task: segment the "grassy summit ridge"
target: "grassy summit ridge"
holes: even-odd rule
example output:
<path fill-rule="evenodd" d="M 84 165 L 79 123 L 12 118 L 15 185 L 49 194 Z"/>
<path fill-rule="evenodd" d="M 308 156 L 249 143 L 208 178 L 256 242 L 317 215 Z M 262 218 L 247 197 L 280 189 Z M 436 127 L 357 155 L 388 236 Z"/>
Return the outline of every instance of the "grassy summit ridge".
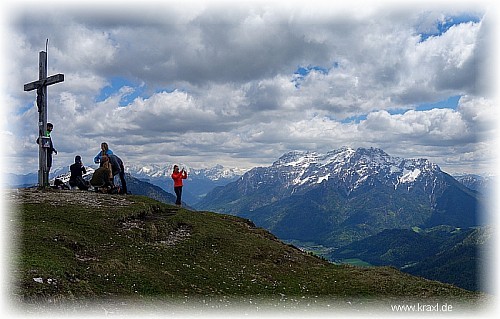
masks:
<path fill-rule="evenodd" d="M 257 296 L 263 298 L 281 296 L 320 298 L 452 298 L 467 301 L 479 301 L 479 295 L 453 286 L 412 276 L 388 267 L 366 268 L 342 265 L 335 265 L 285 244 L 268 232 L 255 226 L 248 220 L 233 216 L 213 213 L 192 211 L 161 203 L 143 196 L 104 195 L 89 192 L 20 190 L 10 197 L 16 207 L 11 231 L 18 239 L 17 249 L 12 255 L 12 268 L 15 275 L 14 293 L 22 302 L 61 301 L 103 298 L 139 298 L 199 296 L 228 297 Z"/>

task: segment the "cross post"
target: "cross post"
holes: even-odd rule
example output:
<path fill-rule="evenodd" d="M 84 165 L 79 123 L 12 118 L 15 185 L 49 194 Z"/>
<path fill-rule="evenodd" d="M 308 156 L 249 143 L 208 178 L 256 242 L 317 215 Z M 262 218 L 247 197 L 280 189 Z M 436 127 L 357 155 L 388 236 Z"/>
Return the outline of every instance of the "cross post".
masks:
<path fill-rule="evenodd" d="M 49 169 L 47 165 L 48 148 L 43 146 L 43 136 L 44 138 L 47 122 L 47 86 L 64 81 L 64 74 L 58 74 L 53 76 L 47 77 L 47 55 L 46 51 L 40 51 L 39 56 L 39 80 L 28 83 L 24 85 L 24 91 L 28 91 L 37 90 L 37 97 L 36 101 L 39 114 L 38 128 L 39 144 L 39 162 L 38 181 L 39 187 L 45 187 L 49 185 Z"/>

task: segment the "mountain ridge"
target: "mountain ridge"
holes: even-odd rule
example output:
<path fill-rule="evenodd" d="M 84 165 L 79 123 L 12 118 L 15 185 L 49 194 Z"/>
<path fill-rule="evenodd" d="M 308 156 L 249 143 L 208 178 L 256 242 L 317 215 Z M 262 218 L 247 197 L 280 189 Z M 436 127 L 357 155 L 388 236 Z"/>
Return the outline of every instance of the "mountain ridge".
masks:
<path fill-rule="evenodd" d="M 218 186 L 223 186 L 243 176 L 250 169 L 240 169 L 236 167 L 226 167 L 218 164 L 210 168 L 192 168 L 188 165 L 184 165 L 190 172 L 190 177 L 193 182 L 191 185 L 203 191 L 195 191 L 194 197 L 194 201 L 198 201 L 212 189 Z M 168 192 L 170 189 L 169 184 L 171 169 L 174 164 L 168 163 L 164 165 L 152 164 L 147 164 L 141 165 L 133 163 L 125 166 L 127 173 L 134 177 L 151 183 L 162 188 Z M 490 188 L 494 178 L 490 175 L 482 175 L 461 173 L 453 176 L 453 177 L 472 190 L 484 192 L 484 190 Z M 9 173 L 5 175 L 4 188 L 30 187 L 37 183 L 37 173 L 19 174 Z M 60 167 L 53 169 L 50 173 L 50 178 L 54 178 L 59 176 L 64 175 L 69 171 L 68 167 Z M 203 183 L 208 181 L 214 183 L 200 186 L 197 183 Z M 308 153 L 305 151 L 292 151 L 288 153 Z M 94 165 L 86 166 L 95 169 Z M 411 178 L 411 173 L 406 177 Z"/>
<path fill-rule="evenodd" d="M 232 179 L 241 176 L 246 170 L 235 168 L 228 168 L 218 164 L 210 168 L 193 168 L 185 164 L 176 164 L 185 168 L 190 175 L 208 179 L 213 181 L 217 181 L 223 179 Z M 153 164 L 140 165 L 134 164 L 126 166 L 126 172 L 127 172 L 136 177 L 146 177 L 151 178 L 160 177 L 166 177 L 170 178 L 171 172 L 172 174 L 174 163 L 168 163 L 163 165 Z"/>
<path fill-rule="evenodd" d="M 323 154 L 312 152 L 292 152 L 284 154 L 270 166 L 254 168 L 246 173 L 236 181 L 225 186 L 216 188 L 194 207 L 212 210 L 223 213 L 234 214 L 252 219 L 257 225 L 266 228 L 282 238 L 291 240 L 296 239 L 341 245 L 373 234 L 385 228 L 407 228 L 415 226 L 431 227 L 443 223 L 466 227 L 478 224 L 478 194 L 462 185 L 436 165 L 425 159 L 405 159 L 391 156 L 379 149 L 352 148 L 343 148 Z M 345 233 L 333 235 L 310 230 L 311 237 L 307 238 L 297 233 L 302 226 L 313 222 L 316 229 L 344 229 Z"/>

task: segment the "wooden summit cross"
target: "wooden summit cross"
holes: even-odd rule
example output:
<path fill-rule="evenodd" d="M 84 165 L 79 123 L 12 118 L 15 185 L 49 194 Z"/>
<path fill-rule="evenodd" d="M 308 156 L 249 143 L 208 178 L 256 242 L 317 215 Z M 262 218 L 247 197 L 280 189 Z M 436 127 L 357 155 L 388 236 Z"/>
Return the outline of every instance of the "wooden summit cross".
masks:
<path fill-rule="evenodd" d="M 48 148 L 43 146 L 42 137 L 44 137 L 47 123 L 47 86 L 64 81 L 64 74 L 58 74 L 48 77 L 47 76 L 47 51 L 40 51 L 39 56 L 39 80 L 25 84 L 24 87 L 24 91 L 28 91 L 37 90 L 37 97 L 36 101 L 38 108 L 39 116 L 39 120 L 38 124 L 39 128 L 39 162 L 38 181 L 39 187 L 44 187 L 49 185 L 49 169 L 47 165 L 47 156 Z"/>

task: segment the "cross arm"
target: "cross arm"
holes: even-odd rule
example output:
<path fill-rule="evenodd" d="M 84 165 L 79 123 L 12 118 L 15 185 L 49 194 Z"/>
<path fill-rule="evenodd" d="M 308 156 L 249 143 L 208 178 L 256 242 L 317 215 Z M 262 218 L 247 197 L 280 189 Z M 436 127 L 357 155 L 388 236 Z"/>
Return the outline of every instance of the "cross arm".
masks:
<path fill-rule="evenodd" d="M 58 74 L 39 80 L 25 84 L 24 87 L 24 91 L 30 91 L 36 89 L 40 88 L 38 87 L 46 86 L 64 81 L 64 74 Z"/>

